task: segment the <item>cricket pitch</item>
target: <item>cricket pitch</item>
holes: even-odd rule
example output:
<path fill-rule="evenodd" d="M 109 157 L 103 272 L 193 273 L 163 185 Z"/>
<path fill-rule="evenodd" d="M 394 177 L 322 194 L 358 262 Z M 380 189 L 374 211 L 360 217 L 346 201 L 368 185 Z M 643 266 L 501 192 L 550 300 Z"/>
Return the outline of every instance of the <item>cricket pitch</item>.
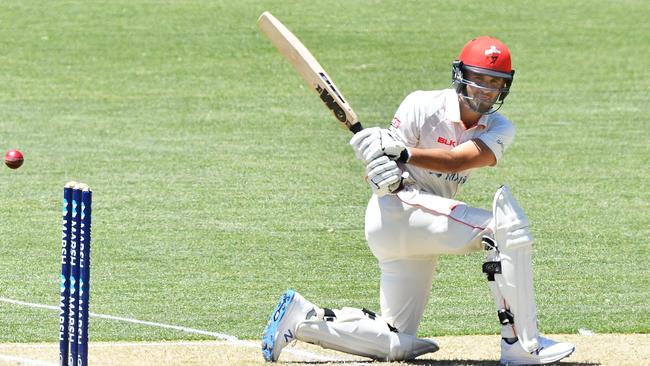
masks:
<path fill-rule="evenodd" d="M 141 366 L 196 365 L 261 365 L 265 364 L 261 354 L 258 340 L 240 340 L 236 341 L 191 341 L 169 342 L 91 342 L 89 348 L 89 361 L 91 365 L 137 365 Z M 567 365 L 650 365 L 650 334 L 597 334 L 592 336 L 576 335 L 550 335 L 554 340 L 576 343 L 576 352 L 558 364 Z M 498 335 L 489 336 L 454 336 L 434 338 L 441 348 L 438 352 L 422 356 L 416 360 L 399 364 L 407 365 L 464 366 L 474 365 L 485 366 L 498 364 L 499 350 Z M 324 365 L 368 365 L 379 366 L 392 364 L 383 362 L 376 362 L 360 357 L 351 356 L 300 342 L 285 348 L 277 364 Z M 53 366 L 58 364 L 58 344 L 50 343 L 39 343 L 35 344 L 0 344 L 0 365 L 28 365 Z"/>

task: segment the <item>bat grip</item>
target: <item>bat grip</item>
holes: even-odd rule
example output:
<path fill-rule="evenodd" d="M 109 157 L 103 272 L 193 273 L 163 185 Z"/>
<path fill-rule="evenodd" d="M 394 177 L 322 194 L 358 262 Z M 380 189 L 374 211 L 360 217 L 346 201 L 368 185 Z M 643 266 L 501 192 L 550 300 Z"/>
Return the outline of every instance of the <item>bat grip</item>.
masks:
<path fill-rule="evenodd" d="M 355 134 L 363 130 L 363 128 L 361 124 L 361 122 L 356 122 L 356 123 L 350 126 L 349 129 L 349 130 Z"/>

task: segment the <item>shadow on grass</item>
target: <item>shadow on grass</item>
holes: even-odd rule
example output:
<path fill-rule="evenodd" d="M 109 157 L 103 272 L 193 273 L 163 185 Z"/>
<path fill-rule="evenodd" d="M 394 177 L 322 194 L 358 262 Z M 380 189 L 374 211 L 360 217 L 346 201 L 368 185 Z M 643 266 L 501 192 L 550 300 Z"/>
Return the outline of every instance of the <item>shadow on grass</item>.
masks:
<path fill-rule="evenodd" d="M 499 361 L 495 360 L 426 360 L 414 360 L 402 363 L 405 365 L 432 366 L 494 366 L 499 365 Z M 584 362 L 559 362 L 548 365 L 567 366 L 597 366 L 601 365 L 600 363 Z"/>
<path fill-rule="evenodd" d="M 494 360 L 417 360 L 397 362 L 393 364 L 405 365 L 432 366 L 498 366 L 500 361 Z M 349 360 L 345 361 L 302 361 L 286 362 L 286 364 L 303 364 L 307 365 L 330 364 L 339 364 L 346 365 L 344 364 L 359 365 L 372 365 L 376 362 L 370 361 Z M 600 363 L 586 362 L 558 362 L 548 365 L 567 366 L 600 366 Z"/>

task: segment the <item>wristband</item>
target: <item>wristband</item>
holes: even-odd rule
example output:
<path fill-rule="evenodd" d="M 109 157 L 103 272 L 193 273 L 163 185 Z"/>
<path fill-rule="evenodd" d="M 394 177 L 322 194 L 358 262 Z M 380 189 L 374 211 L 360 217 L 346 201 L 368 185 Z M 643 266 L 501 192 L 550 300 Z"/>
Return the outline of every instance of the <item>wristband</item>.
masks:
<path fill-rule="evenodd" d="M 400 154 L 400 155 L 396 160 L 397 162 L 404 163 L 408 163 L 411 157 L 411 154 L 408 148 L 405 147 Z"/>

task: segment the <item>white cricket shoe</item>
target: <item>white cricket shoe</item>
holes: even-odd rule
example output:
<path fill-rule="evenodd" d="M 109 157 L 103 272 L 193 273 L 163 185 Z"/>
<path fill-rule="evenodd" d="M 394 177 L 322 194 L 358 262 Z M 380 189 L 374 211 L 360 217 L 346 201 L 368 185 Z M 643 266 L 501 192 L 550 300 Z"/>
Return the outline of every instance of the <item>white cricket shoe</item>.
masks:
<path fill-rule="evenodd" d="M 266 361 L 276 362 L 283 348 L 296 339 L 295 332 L 298 324 L 315 314 L 315 306 L 293 290 L 288 290 L 282 295 L 278 304 L 271 316 L 267 324 L 262 337 L 262 352 Z"/>
<path fill-rule="evenodd" d="M 520 345 L 519 341 L 509 345 L 505 340 L 501 339 L 501 357 L 500 364 L 509 366 L 522 365 L 538 365 L 556 362 L 572 354 L 576 346 L 570 343 L 558 342 L 540 336 L 538 337 L 539 347 L 536 351 L 529 353 Z"/>

